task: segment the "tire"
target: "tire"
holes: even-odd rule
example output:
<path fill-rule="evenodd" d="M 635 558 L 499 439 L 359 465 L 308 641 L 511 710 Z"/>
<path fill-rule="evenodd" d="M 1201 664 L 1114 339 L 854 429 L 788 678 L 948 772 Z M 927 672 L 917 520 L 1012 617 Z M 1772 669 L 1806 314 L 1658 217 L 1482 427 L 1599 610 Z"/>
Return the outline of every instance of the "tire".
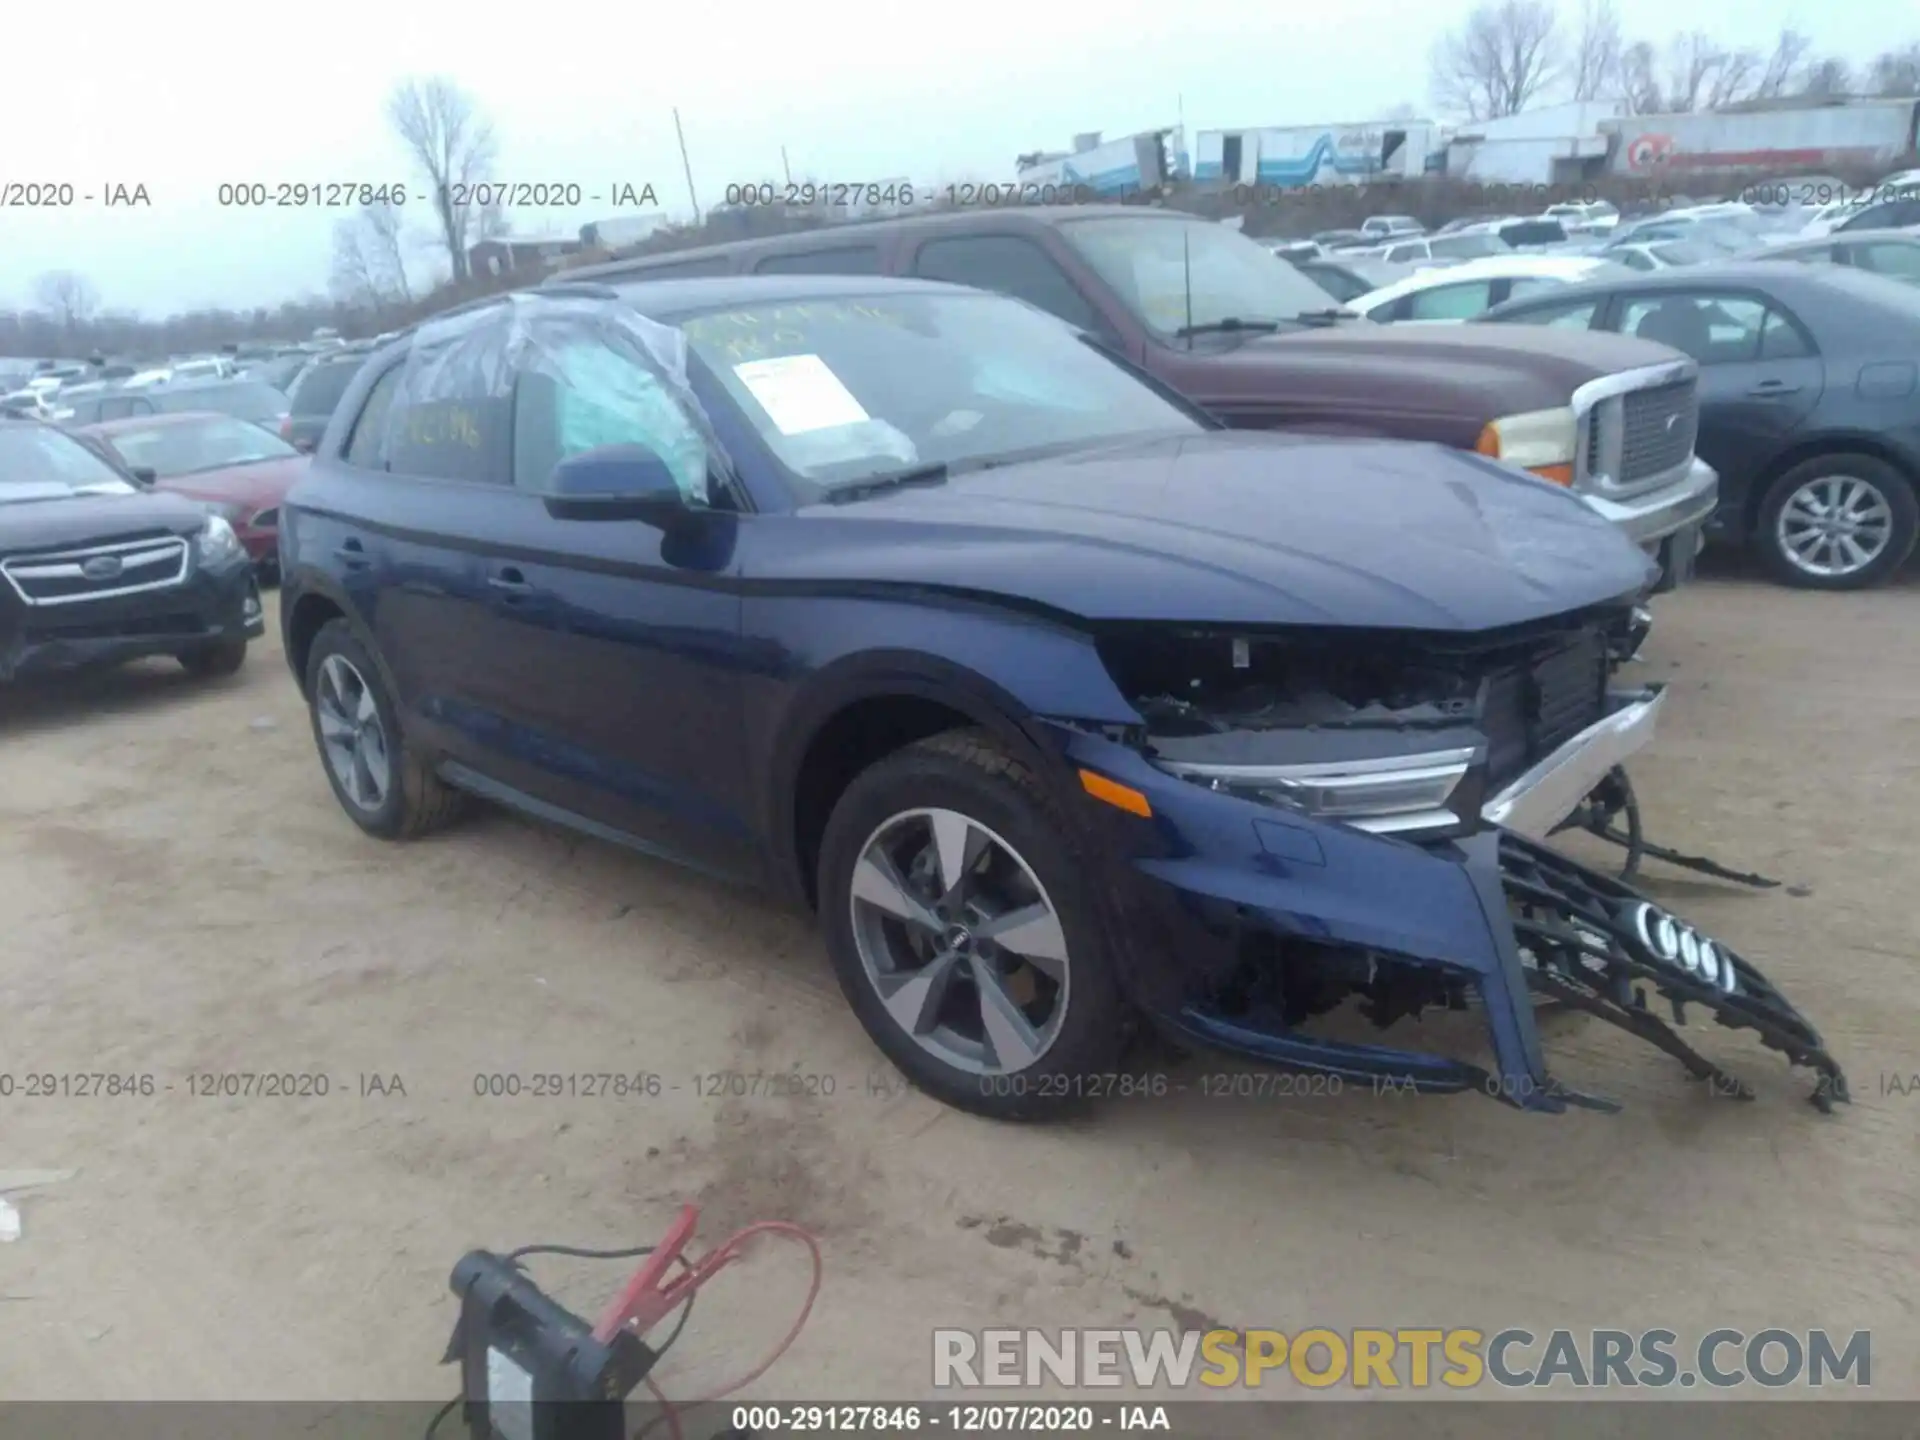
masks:
<path fill-rule="evenodd" d="M 1111 1075 L 1125 1048 L 1130 1022 L 1091 873 L 1057 805 L 1031 770 L 980 730 L 947 732 L 893 753 L 857 776 L 840 797 L 823 835 L 818 875 L 822 929 L 840 986 L 871 1039 L 917 1087 L 956 1108 L 997 1119 L 1024 1120 L 1050 1117 L 1076 1108 L 1100 1091 L 1099 1077 Z M 856 894 L 856 872 L 870 894 L 875 871 L 861 863 L 878 841 L 904 855 L 917 847 L 923 869 L 933 867 L 932 819 L 927 810 L 964 819 L 985 850 L 970 882 L 1003 913 L 1051 908 L 1051 921 L 1019 927 L 1035 956 L 1057 949 L 1059 961 L 1024 960 L 994 940 L 953 939 L 956 928 L 908 924 Z M 867 957 L 892 959 L 917 946 L 969 957 L 949 962 L 955 1024 L 918 1039 L 887 1007 Z M 987 1038 L 973 1057 L 953 1055 L 966 1046 L 969 1020 L 985 1035 L 986 1012 L 978 975 L 1000 976 L 996 993 L 1019 1004 L 1028 1029 L 1011 1032 L 1003 1019 L 998 1034 L 1051 1035 L 1033 1055 Z M 918 870 L 896 868 L 932 909 L 937 882 Z"/>
<path fill-rule="evenodd" d="M 345 620 L 333 620 L 321 628 L 309 651 L 306 680 L 310 719 L 323 770 L 341 808 L 363 831 L 383 839 L 413 839 L 442 827 L 456 816 L 466 797 L 437 778 L 428 762 L 404 738 L 378 666 Z M 344 715 L 361 721 L 367 712 L 363 695 L 377 728 L 377 748 L 385 766 L 376 765 L 364 727 L 345 748 L 360 755 L 362 764 L 337 766 L 338 747 L 330 747 L 327 728 Z M 343 771 L 354 778 L 355 790 L 342 777 Z M 385 778 L 376 790 L 366 782 Z"/>
<path fill-rule="evenodd" d="M 243 666 L 248 651 L 248 640 L 244 639 L 228 640 L 182 652 L 176 657 L 184 669 L 193 677 L 205 679 L 227 677 L 237 673 Z"/>
<path fill-rule="evenodd" d="M 1910 556 L 1920 535 L 1920 510 L 1911 481 L 1897 469 L 1881 460 L 1861 453 L 1841 452 L 1813 457 L 1787 470 L 1767 488 L 1760 507 L 1753 539 L 1756 548 L 1774 579 L 1797 588 L 1837 591 L 1865 589 L 1886 582 Z M 1851 569 L 1839 568 L 1823 573 L 1816 566 L 1843 563 L 1832 548 L 1816 549 L 1806 563 L 1795 556 L 1782 531 L 1797 526 L 1804 532 L 1819 521 L 1809 508 L 1840 495 L 1852 496 L 1851 510 L 1856 519 L 1869 514 L 1881 516 L 1881 525 L 1855 530 L 1855 544 L 1877 535 L 1884 538 L 1870 560 Z"/>

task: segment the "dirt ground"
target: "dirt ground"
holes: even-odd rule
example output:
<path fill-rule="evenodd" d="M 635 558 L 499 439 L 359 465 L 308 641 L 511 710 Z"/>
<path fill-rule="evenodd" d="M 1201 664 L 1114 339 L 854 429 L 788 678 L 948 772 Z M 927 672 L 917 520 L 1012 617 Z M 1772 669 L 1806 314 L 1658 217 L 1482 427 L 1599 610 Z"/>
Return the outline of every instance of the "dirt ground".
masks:
<path fill-rule="evenodd" d="M 12 1398 L 444 1398 L 454 1378 L 437 1364 L 455 1313 L 447 1273 L 465 1249 L 553 1241 L 603 1248 L 652 1240 L 691 1199 L 708 1241 L 758 1217 L 795 1220 L 820 1236 L 828 1273 L 814 1317 L 788 1357 L 749 1393 L 778 1398 L 911 1397 L 929 1389 L 932 1326 L 1473 1326 L 1872 1329 L 1875 1395 L 1920 1396 L 1912 1280 L 1920 1253 L 1920 1081 L 1920 986 L 1920 623 L 1920 583 L 1859 597 L 1798 594 L 1725 572 L 1663 602 L 1643 672 L 1675 687 L 1663 734 L 1635 768 L 1653 838 L 1788 882 L 1763 894 L 1653 868 L 1655 894 L 1751 955 L 1820 1025 L 1852 1077 L 1858 1103 L 1825 1120 L 1803 1101 L 1808 1081 L 1740 1033 L 1701 1037 L 1762 1092 L 1754 1105 L 1712 1098 L 1654 1050 L 1604 1027 L 1556 1023 L 1546 1040 L 1560 1073 L 1626 1101 L 1623 1115 L 1526 1116 L 1479 1097 L 1208 1100 L 1190 1087 L 1053 1128 L 995 1127 L 903 1090 L 843 1005 L 810 925 L 763 902 L 612 848 L 488 811 L 435 839 L 397 848 L 362 837 L 329 795 L 297 694 L 271 634 L 232 682 L 193 683 L 168 662 L 0 702 L 0 1072 L 153 1075 L 154 1095 L 0 1099 L 0 1172 L 53 1167 L 77 1173 L 21 1200 L 23 1239 L 0 1247 L 0 1395 Z M 738 1372 L 783 1332 L 805 1286 L 803 1258 L 769 1247 L 705 1294 L 659 1383 L 683 1397 Z M 475 1076 L 545 1072 L 657 1073 L 653 1098 L 483 1098 Z M 328 1076 L 325 1098 L 200 1098 L 189 1076 L 230 1071 Z M 729 1071 L 831 1076 L 831 1098 L 711 1097 Z M 595 1314 L 625 1269 L 566 1261 L 537 1271 L 573 1308 Z"/>

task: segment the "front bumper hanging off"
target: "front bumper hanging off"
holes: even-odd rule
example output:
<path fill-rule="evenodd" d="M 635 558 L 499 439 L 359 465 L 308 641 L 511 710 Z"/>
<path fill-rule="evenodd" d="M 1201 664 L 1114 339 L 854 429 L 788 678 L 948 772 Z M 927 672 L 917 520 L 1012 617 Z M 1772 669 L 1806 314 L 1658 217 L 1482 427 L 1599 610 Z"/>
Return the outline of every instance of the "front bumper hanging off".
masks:
<path fill-rule="evenodd" d="M 1487 1023 L 1494 1056 L 1491 1067 L 1407 1048 L 1329 1039 L 1294 1028 L 1269 1009 L 1227 1014 L 1203 1000 L 1189 1002 L 1167 1026 L 1176 1037 L 1260 1062 L 1384 1087 L 1436 1093 L 1477 1090 L 1526 1110 L 1558 1114 L 1572 1107 L 1615 1111 L 1618 1103 L 1570 1087 L 1549 1073 L 1535 1016 L 1538 1002 L 1549 1001 L 1590 1013 L 1657 1046 L 1724 1099 L 1752 1099 L 1752 1090 L 1681 1037 L 1691 1017 L 1705 1013 L 1720 1027 L 1748 1030 L 1791 1062 L 1815 1072 L 1811 1101 L 1823 1112 L 1850 1099 L 1844 1074 L 1813 1025 L 1742 954 L 1663 911 L 1630 885 L 1510 830 L 1490 829 L 1459 842 L 1452 861 L 1476 899 L 1488 946 L 1477 955 L 1452 961 L 1407 955 L 1397 963 L 1423 974 L 1448 969 L 1461 979 L 1452 1009 L 1471 991 Z"/>
<path fill-rule="evenodd" d="M 1687 1024 L 1687 1006 L 1699 1007 L 1721 1027 L 1750 1030 L 1766 1045 L 1816 1074 L 1810 1101 L 1824 1112 L 1850 1099 L 1844 1074 L 1815 1029 L 1751 963 L 1730 948 L 1675 919 L 1625 883 L 1516 835 L 1502 834 L 1499 847 L 1501 880 L 1529 991 L 1588 1012 L 1642 1038 L 1679 1060 L 1691 1075 L 1727 1098 L 1752 1099 L 1750 1087 L 1695 1050 L 1677 1032 Z"/>

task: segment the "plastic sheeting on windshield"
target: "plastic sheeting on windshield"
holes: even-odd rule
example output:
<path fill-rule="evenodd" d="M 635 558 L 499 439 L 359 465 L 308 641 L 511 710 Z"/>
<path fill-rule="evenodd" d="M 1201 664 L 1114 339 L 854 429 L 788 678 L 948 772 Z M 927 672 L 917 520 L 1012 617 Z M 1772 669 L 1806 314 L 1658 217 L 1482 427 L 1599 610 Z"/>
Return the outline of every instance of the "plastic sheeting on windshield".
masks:
<path fill-rule="evenodd" d="M 385 450 L 398 470 L 420 469 L 398 458 L 404 453 L 435 452 L 424 474 L 472 476 L 541 489 L 553 466 L 568 456 L 605 445 L 643 443 L 661 457 L 692 504 L 711 503 L 710 476 L 730 474 L 732 465 L 688 379 L 686 338 L 678 329 L 650 320 L 622 302 L 595 296 L 523 294 L 510 295 L 503 303 L 425 323 L 413 335 L 385 421 Z M 512 456 L 512 476 L 486 473 L 506 455 Z"/>

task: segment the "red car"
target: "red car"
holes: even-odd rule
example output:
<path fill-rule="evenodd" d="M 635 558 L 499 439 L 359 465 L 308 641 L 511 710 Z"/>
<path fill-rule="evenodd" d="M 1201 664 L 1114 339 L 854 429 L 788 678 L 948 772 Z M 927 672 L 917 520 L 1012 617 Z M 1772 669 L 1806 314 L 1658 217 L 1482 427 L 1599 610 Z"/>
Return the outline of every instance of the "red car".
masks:
<path fill-rule="evenodd" d="M 310 459 L 265 428 L 231 416 L 207 411 L 136 416 L 82 427 L 75 433 L 112 457 L 143 482 L 205 502 L 230 522 L 257 569 L 270 576 L 277 568 L 278 508 L 287 491 L 306 470 Z"/>

